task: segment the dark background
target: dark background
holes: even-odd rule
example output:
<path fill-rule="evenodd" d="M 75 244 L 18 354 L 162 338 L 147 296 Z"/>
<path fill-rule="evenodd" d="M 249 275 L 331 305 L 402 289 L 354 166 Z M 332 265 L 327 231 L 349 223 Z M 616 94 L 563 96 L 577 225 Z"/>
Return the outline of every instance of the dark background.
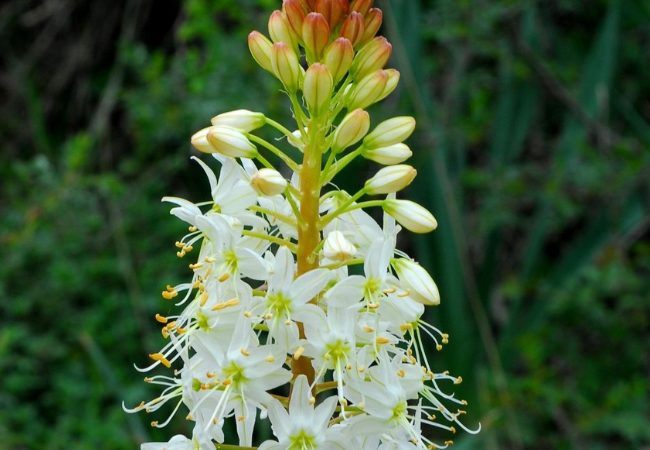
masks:
<path fill-rule="evenodd" d="M 386 15 L 382 32 L 395 45 L 391 64 L 402 72 L 401 88 L 371 113 L 374 123 L 393 115 L 415 115 L 419 130 L 409 141 L 419 176 L 405 195 L 429 206 L 440 222 L 439 230 L 422 238 L 404 234 L 400 245 L 432 271 L 442 293 L 442 304 L 429 312 L 429 320 L 452 336 L 444 351 L 431 356 L 437 369 L 464 376 L 457 394 L 470 402 L 465 422 L 472 428 L 480 420 L 484 431 L 475 437 L 457 433 L 455 449 L 650 449 L 650 75 L 650 2 L 639 0 L 436 0 L 376 0 Z M 153 315 L 171 308 L 159 295 L 164 286 L 187 279 L 187 268 L 175 256 L 174 243 L 186 229 L 158 199 L 168 194 L 200 201 L 208 197 L 208 186 L 198 165 L 190 163 L 189 136 L 217 113 L 240 108 L 256 109 L 289 125 L 288 105 L 275 80 L 256 65 L 247 51 L 246 36 L 253 28 L 265 32 L 269 11 L 280 7 L 280 0 L 111 0 L 3 0 L 0 11 L 0 450 L 37 449 L 134 449 L 144 439 L 166 439 L 179 432 L 191 433 L 182 415 L 162 432 L 149 429 L 148 422 L 166 416 L 126 415 L 119 402 L 134 405 L 153 395 L 133 368 L 163 343 Z M 341 187 L 354 190 L 377 168 L 359 164 L 340 180 Z"/>

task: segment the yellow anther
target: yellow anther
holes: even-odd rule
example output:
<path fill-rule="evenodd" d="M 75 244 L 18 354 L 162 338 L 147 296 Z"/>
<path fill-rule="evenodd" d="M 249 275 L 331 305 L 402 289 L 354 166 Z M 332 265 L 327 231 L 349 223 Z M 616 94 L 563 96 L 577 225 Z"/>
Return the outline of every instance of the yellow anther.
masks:
<path fill-rule="evenodd" d="M 245 420 L 245 416 L 238 416 L 237 419 L 239 422 L 243 422 Z"/>
<path fill-rule="evenodd" d="M 445 441 L 444 444 L 448 446 L 453 445 L 453 441 L 451 440 L 447 440 L 449 441 Z"/>
<path fill-rule="evenodd" d="M 330 354 L 331 353 L 327 353 L 324 355 L 324 359 L 328 361 L 330 361 L 332 357 Z"/>
<path fill-rule="evenodd" d="M 190 232 L 195 232 L 197 231 L 197 227 L 193 226 L 191 226 L 188 228 Z"/>
<path fill-rule="evenodd" d="M 292 322 L 290 319 L 288 319 L 283 323 L 287 326 L 290 326 Z"/>
<path fill-rule="evenodd" d="M 459 376 L 454 382 L 454 384 L 461 384 L 463 380 L 462 377 Z"/>
<path fill-rule="evenodd" d="M 303 354 L 305 350 L 304 347 L 299 347 L 296 351 L 293 356 L 294 360 L 298 360 Z"/>
<path fill-rule="evenodd" d="M 402 331 L 406 331 L 413 328 L 413 325 L 409 323 L 405 323 L 405 324 L 400 325 L 400 330 Z"/>
<path fill-rule="evenodd" d="M 152 427 L 156 427 L 158 425 L 158 421 L 152 421 L 151 424 Z"/>
<path fill-rule="evenodd" d="M 444 370 L 443 375 L 449 375 L 449 371 L 445 371 Z"/>
<path fill-rule="evenodd" d="M 143 408 L 145 406 L 145 402 L 143 401 L 141 401 L 141 402 L 138 406 L 137 408 Z"/>
<path fill-rule="evenodd" d="M 207 292 L 203 292 L 203 293 L 201 296 L 200 302 L 200 306 L 202 307 L 206 304 L 209 297 L 208 293 Z"/>
<path fill-rule="evenodd" d="M 339 398 L 339 404 L 340 404 L 345 407 L 346 406 L 348 406 L 348 403 L 346 399 L 345 398 L 341 398 L 340 400 Z"/>
<path fill-rule="evenodd" d="M 189 421 L 193 420 L 194 418 L 195 417 L 191 414 L 189 414 L 186 416 L 186 420 Z"/>
<path fill-rule="evenodd" d="M 365 332 L 370 333 L 374 332 L 375 330 L 375 328 L 368 326 L 364 326 L 363 329 Z"/>
<path fill-rule="evenodd" d="M 144 383 L 145 382 L 149 383 L 153 381 L 153 378 L 149 377 L 145 377 L 144 379 Z"/>
<path fill-rule="evenodd" d="M 219 282 L 223 282 L 229 279 L 231 275 L 230 274 L 229 272 L 225 272 L 218 278 Z"/>
<path fill-rule="evenodd" d="M 365 365 L 363 365 L 358 368 L 358 372 L 363 373 L 365 370 Z"/>
<path fill-rule="evenodd" d="M 239 300 L 238 298 L 234 298 L 225 302 L 218 304 L 211 308 L 213 312 L 214 311 L 222 310 L 229 307 L 235 306 L 239 304 Z"/>
<path fill-rule="evenodd" d="M 161 314 L 157 314 L 156 313 L 155 318 L 159 323 L 166 324 L 168 320 L 168 319 L 163 316 L 159 315 Z"/>
<path fill-rule="evenodd" d="M 240 351 L 243 356 L 250 356 L 250 352 L 245 349 L 246 348 L 241 348 Z"/>
<path fill-rule="evenodd" d="M 173 292 L 175 291 L 175 287 L 170 286 L 172 285 L 168 285 L 167 284 L 166 289 L 168 292 Z"/>
<path fill-rule="evenodd" d="M 426 447 L 428 447 L 428 449 L 432 450 L 438 447 L 434 444 L 430 444 Z"/>
<path fill-rule="evenodd" d="M 167 323 L 168 324 L 164 327 L 168 330 L 171 331 L 176 328 L 177 328 L 177 322 L 175 321 L 174 321 Z"/>
<path fill-rule="evenodd" d="M 250 318 L 252 317 L 252 313 L 250 311 L 246 311 L 245 313 L 244 311 L 244 315 L 246 318 Z"/>
<path fill-rule="evenodd" d="M 441 406 L 438 407 L 438 410 L 442 412 L 445 411 L 445 407 L 441 405 Z"/>
<path fill-rule="evenodd" d="M 163 337 L 163 338 L 167 339 L 169 336 L 169 330 L 168 332 L 167 328 L 163 327 L 162 329 L 161 327 L 161 333 Z"/>
<path fill-rule="evenodd" d="M 178 294 L 176 291 L 170 292 L 166 290 L 164 291 L 162 291 L 162 297 L 168 300 L 170 300 L 177 296 Z"/>
<path fill-rule="evenodd" d="M 466 411 L 462 410 L 458 409 L 460 410 L 457 410 L 457 414 L 460 415 L 466 414 Z"/>
<path fill-rule="evenodd" d="M 268 313 L 264 315 L 264 319 L 267 320 L 269 320 L 273 318 L 273 313 Z"/>
<path fill-rule="evenodd" d="M 177 328 L 176 331 L 178 334 L 182 334 L 187 332 L 188 330 L 189 329 Z"/>
<path fill-rule="evenodd" d="M 442 336 L 443 339 L 447 339 L 449 338 L 449 334 L 445 333 L 443 333 Z"/>
<path fill-rule="evenodd" d="M 431 415 L 426 418 L 430 421 L 434 421 L 436 420 L 436 416 L 435 415 Z"/>
<path fill-rule="evenodd" d="M 180 251 L 176 253 L 177 257 L 182 258 L 186 255 L 186 252 L 184 251 Z"/>
<path fill-rule="evenodd" d="M 346 370 L 348 370 L 348 371 L 352 370 L 352 366 L 353 365 L 349 364 L 346 366 Z"/>
<path fill-rule="evenodd" d="M 192 288 L 195 289 L 199 288 L 201 284 L 201 277 L 200 277 L 193 283 Z"/>
<path fill-rule="evenodd" d="M 191 252 L 193 249 L 194 248 L 190 245 L 191 246 L 185 246 L 183 249 L 183 251 L 187 252 Z"/>
<path fill-rule="evenodd" d="M 216 373 L 214 372 L 207 372 L 206 375 L 207 378 L 211 378 L 210 379 L 215 377 L 216 375 Z"/>
<path fill-rule="evenodd" d="M 386 294 L 391 294 L 395 293 L 397 289 L 393 287 L 394 288 L 391 288 L 383 290 L 383 293 Z"/>
<path fill-rule="evenodd" d="M 177 248 L 181 248 L 185 247 L 185 244 L 179 241 L 177 241 L 176 240 L 175 245 Z"/>
<path fill-rule="evenodd" d="M 161 363 L 168 368 L 172 367 L 170 361 L 166 359 L 162 353 L 156 353 L 154 354 L 150 354 L 149 356 L 152 360 L 157 361 Z"/>
<path fill-rule="evenodd" d="M 205 262 L 208 263 L 213 263 L 217 261 L 217 259 L 215 258 L 206 256 L 204 259 Z"/>
<path fill-rule="evenodd" d="M 205 264 L 199 262 L 194 264 L 189 264 L 189 268 L 193 270 L 199 269 L 203 267 L 204 265 Z"/>
<path fill-rule="evenodd" d="M 444 344 L 448 344 L 449 342 L 449 340 L 444 338 L 442 340 L 443 345 Z"/>
<path fill-rule="evenodd" d="M 418 442 L 416 438 L 410 438 L 409 441 L 413 444 L 417 444 L 417 442 Z"/>
<path fill-rule="evenodd" d="M 387 338 L 381 336 L 376 338 L 376 343 L 381 345 L 382 344 L 386 344 L 390 342 L 391 341 Z"/>
<path fill-rule="evenodd" d="M 443 345 L 437 344 L 436 346 L 436 350 L 439 351 L 441 351 L 443 347 L 441 346 Z"/>
<path fill-rule="evenodd" d="M 407 290 L 398 294 L 396 295 L 401 298 L 408 297 L 410 294 L 410 289 L 407 289 Z"/>
<path fill-rule="evenodd" d="M 461 404 L 466 405 L 468 404 L 466 400 L 461 400 Z"/>
<path fill-rule="evenodd" d="M 315 404 L 316 399 L 314 398 L 316 397 L 312 396 L 309 399 L 309 400 L 308 404 L 311 405 Z"/>
<path fill-rule="evenodd" d="M 271 363 L 275 361 L 275 359 L 273 355 L 270 355 L 265 358 L 265 361 Z"/>
<path fill-rule="evenodd" d="M 226 379 L 224 380 L 223 380 L 221 384 L 224 386 L 227 386 L 231 384 L 232 382 L 232 380 L 230 379 Z"/>
<path fill-rule="evenodd" d="M 368 308 L 372 310 L 377 309 L 379 307 L 379 303 L 372 303 L 368 305 Z"/>
<path fill-rule="evenodd" d="M 402 378 L 406 377 L 405 376 L 405 371 L 402 369 L 400 369 L 397 373 L 398 376 Z"/>
<path fill-rule="evenodd" d="M 219 421 L 219 419 L 218 418 L 214 418 L 212 421 L 214 425 L 217 425 Z"/>

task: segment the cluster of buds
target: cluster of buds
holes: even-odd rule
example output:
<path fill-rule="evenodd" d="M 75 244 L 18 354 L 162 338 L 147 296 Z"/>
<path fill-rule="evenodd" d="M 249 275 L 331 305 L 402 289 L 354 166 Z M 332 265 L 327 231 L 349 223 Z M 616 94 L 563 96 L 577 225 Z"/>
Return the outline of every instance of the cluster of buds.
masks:
<path fill-rule="evenodd" d="M 460 421 L 465 403 L 447 389 L 463 380 L 446 372 L 434 373 L 429 364 L 429 348 L 440 350 L 450 337 L 422 319 L 425 306 L 440 304 L 438 288 L 425 269 L 395 247 L 401 227 L 416 233 L 430 232 L 438 226 L 433 214 L 414 202 L 396 198 L 396 193 L 412 183 L 417 171 L 404 163 L 412 154 L 405 142 L 416 126 L 412 117 L 396 117 L 373 126 L 366 108 L 391 94 L 399 81 L 399 71 L 385 68 L 392 49 L 386 38 L 376 36 L 383 18 L 371 0 L 284 0 L 282 9 L 271 14 L 268 27 L 271 40 L 255 30 L 249 37 L 250 51 L 258 64 L 279 79 L 291 101 L 297 128 L 294 132 L 259 112 L 239 110 L 216 115 L 211 125 L 195 133 L 190 140 L 198 151 L 212 155 L 222 166 L 218 177 L 204 161 L 193 157 L 206 173 L 211 187 L 211 200 L 198 203 L 170 196 L 163 199 L 175 205 L 170 212 L 188 224 L 190 232 L 176 243 L 179 258 L 190 258 L 191 281 L 164 289 L 162 296 L 184 307 L 178 314 L 156 317 L 168 342 L 160 351 L 149 356 L 154 362 L 140 371 L 149 371 L 162 365 L 174 372 L 145 378 L 146 382 L 162 386 L 161 395 L 130 410 L 152 412 L 171 402 L 174 413 L 152 426 L 163 427 L 183 405 L 187 419 L 194 423 L 192 438 L 176 435 L 168 443 L 143 443 L 142 450 L 187 450 L 260 446 L 260 450 L 370 449 L 374 450 L 444 448 L 452 444 L 451 439 L 434 439 L 422 430 L 435 427 L 455 434 L 458 427 L 475 434 Z M 353 195 L 336 188 L 331 182 L 357 156 L 385 165 Z M 268 125 L 302 153 L 302 161 L 296 161 L 281 149 L 252 132 Z M 263 442 L 254 433 L 256 420 L 270 421 L 274 438 Z M 384 209 L 381 226 L 365 210 L 375 207 Z M 235 422 L 238 437 L 223 435 L 226 421 Z M 362 201 L 363 196 L 385 196 Z M 268 159 L 283 165 L 276 168 Z"/>

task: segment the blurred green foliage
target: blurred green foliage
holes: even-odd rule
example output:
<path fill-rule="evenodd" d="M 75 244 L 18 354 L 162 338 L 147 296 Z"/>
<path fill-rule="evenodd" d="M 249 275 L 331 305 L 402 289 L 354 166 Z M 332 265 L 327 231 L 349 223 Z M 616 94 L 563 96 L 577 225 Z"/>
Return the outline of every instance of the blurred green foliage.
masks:
<path fill-rule="evenodd" d="M 394 45 L 393 63 L 402 73 L 402 88 L 371 114 L 376 124 L 389 111 L 416 115 L 420 131 L 410 142 L 420 174 L 409 194 L 432 208 L 441 225 L 430 237 L 403 236 L 407 248 L 435 273 L 444 300 L 431 314 L 432 321 L 451 334 L 451 344 L 435 356 L 436 364 L 465 378 L 457 394 L 469 400 L 467 424 L 482 423 L 484 431 L 476 437 L 456 436 L 456 449 L 641 449 L 650 447 L 650 182 L 650 80 L 643 69 L 650 56 L 650 6 L 645 1 L 420 0 L 376 0 L 385 13 L 384 31 Z M 188 430 L 182 416 L 161 432 L 149 428 L 149 417 L 123 414 L 120 401 L 132 405 L 153 395 L 133 368 L 162 344 L 152 315 L 172 309 L 157 293 L 187 276 L 172 244 L 185 230 L 157 200 L 167 194 L 202 200 L 208 187 L 199 168 L 189 163 L 189 136 L 214 114 L 236 108 L 259 110 L 288 124 L 290 111 L 274 80 L 255 65 L 246 48 L 246 34 L 253 29 L 264 30 L 269 11 L 280 6 L 279 0 L 196 0 L 161 2 L 134 0 L 111 2 L 8 0 L 0 8 L 0 296 L 0 449 L 129 449 L 146 439 L 162 439 Z M 350 170 L 371 174 L 376 168 L 359 165 Z M 353 189 L 357 176 L 340 182 Z"/>

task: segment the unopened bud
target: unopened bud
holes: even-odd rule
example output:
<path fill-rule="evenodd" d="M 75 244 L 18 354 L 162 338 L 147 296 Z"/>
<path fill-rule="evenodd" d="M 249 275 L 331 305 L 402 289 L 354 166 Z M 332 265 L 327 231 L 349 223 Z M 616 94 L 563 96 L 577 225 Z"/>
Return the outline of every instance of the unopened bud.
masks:
<path fill-rule="evenodd" d="M 291 28 L 295 34 L 298 38 L 298 39 L 302 44 L 302 27 L 304 19 L 305 19 L 306 11 L 297 0 L 285 0 L 282 5 L 283 11 Z"/>
<path fill-rule="evenodd" d="M 359 13 L 364 16 L 365 16 L 373 5 L 374 0 L 353 0 L 350 6 L 350 11 L 355 11 Z"/>
<path fill-rule="evenodd" d="M 324 64 L 316 63 L 310 66 L 306 72 L 303 87 L 303 95 L 312 116 L 317 116 L 322 114 L 328 110 L 333 90 L 333 80 L 328 69 Z"/>
<path fill-rule="evenodd" d="M 299 88 L 300 78 L 302 74 L 297 55 L 289 45 L 283 42 L 273 43 L 271 61 L 274 74 L 280 79 L 288 93 L 295 94 Z"/>
<path fill-rule="evenodd" d="M 317 0 L 315 11 L 323 15 L 327 21 L 331 29 L 334 29 L 348 12 L 349 8 L 348 0 Z"/>
<path fill-rule="evenodd" d="M 307 13 L 310 12 L 315 11 L 316 8 L 317 0 L 299 0 L 299 1 L 304 8 Z"/>
<path fill-rule="evenodd" d="M 415 262 L 401 257 L 392 264 L 400 280 L 410 292 L 409 297 L 418 302 L 425 305 L 438 305 L 440 302 L 440 297 L 438 289 L 435 283 L 427 271 L 421 266 Z"/>
<path fill-rule="evenodd" d="M 379 124 L 364 140 L 364 148 L 371 149 L 391 146 L 395 144 L 400 143 L 407 139 L 413 133 L 415 126 L 415 119 L 407 116 L 397 117 L 385 121 Z"/>
<path fill-rule="evenodd" d="M 359 80 L 371 73 L 377 70 L 384 68 L 390 57 L 392 52 L 392 45 L 383 37 L 376 37 L 367 44 L 363 46 L 356 56 L 350 70 L 350 73 L 354 80 Z"/>
<path fill-rule="evenodd" d="M 233 128 L 225 126 L 215 126 L 210 128 L 207 134 L 207 139 L 210 145 L 210 150 L 206 151 L 209 153 L 218 153 L 226 156 L 251 158 L 257 156 L 257 149 L 248 139 L 243 133 Z"/>
<path fill-rule="evenodd" d="M 359 43 L 360 47 L 364 45 L 372 39 L 373 39 L 379 30 L 382 24 L 383 18 L 383 14 L 381 10 L 377 8 L 372 8 L 365 16 L 365 29 Z"/>
<path fill-rule="evenodd" d="M 211 146 L 207 139 L 207 135 L 213 127 L 208 127 L 200 130 L 192 135 L 191 139 L 191 143 L 195 148 L 201 152 L 206 153 L 212 153 L 213 151 Z"/>
<path fill-rule="evenodd" d="M 380 100 L 389 78 L 387 71 L 380 70 L 367 76 L 361 80 L 353 87 L 348 95 L 347 104 L 348 109 L 353 109 L 360 108 L 364 109 Z"/>
<path fill-rule="evenodd" d="M 423 207 L 414 202 L 408 200 L 386 199 L 383 204 L 384 211 L 395 219 L 399 223 L 407 229 L 416 233 L 426 233 L 434 230 L 437 226 L 437 221 L 430 212 Z"/>
<path fill-rule="evenodd" d="M 356 109 L 346 115 L 334 133 L 332 145 L 332 152 L 337 153 L 357 143 L 365 136 L 369 129 L 370 123 L 370 118 L 368 113 L 361 109 Z"/>
<path fill-rule="evenodd" d="M 330 28 L 324 16 L 319 13 L 310 13 L 305 18 L 302 25 L 302 36 L 306 50 L 310 53 L 314 60 L 319 61 L 321 58 L 330 38 Z"/>
<path fill-rule="evenodd" d="M 384 71 L 388 74 L 388 79 L 383 91 L 377 101 L 381 101 L 393 92 L 397 86 L 399 82 L 400 78 L 400 74 L 397 70 L 393 69 L 388 69 Z"/>
<path fill-rule="evenodd" d="M 271 61 L 272 49 L 272 42 L 263 35 L 257 31 L 254 31 L 250 33 L 248 38 L 249 48 L 254 59 L 261 67 L 270 72 L 273 73 L 273 69 Z"/>
<path fill-rule="evenodd" d="M 354 51 L 351 42 L 345 38 L 338 38 L 332 42 L 326 50 L 324 56 L 323 61 L 328 67 L 333 78 L 334 84 L 337 84 L 343 78 L 350 68 L 354 58 Z"/>
<path fill-rule="evenodd" d="M 357 251 L 353 244 L 339 231 L 333 231 L 328 234 L 323 247 L 323 256 L 328 259 L 339 262 L 344 262 L 350 260 L 356 255 Z"/>
<path fill-rule="evenodd" d="M 264 114 L 241 109 L 220 114 L 212 118 L 211 121 L 213 126 L 228 126 L 245 132 L 249 132 L 262 127 L 267 123 Z"/>
<path fill-rule="evenodd" d="M 258 193 L 269 196 L 277 195 L 283 193 L 287 187 L 287 182 L 278 171 L 267 168 L 261 168 L 251 179 L 251 185 Z"/>
<path fill-rule="evenodd" d="M 348 16 L 343 23 L 341 29 L 340 36 L 347 38 L 351 42 L 354 47 L 361 39 L 365 31 L 365 24 L 363 16 L 357 12 L 351 12 Z"/>
<path fill-rule="evenodd" d="M 381 168 L 377 174 L 366 182 L 364 188 L 368 195 L 388 194 L 400 191 L 410 184 L 416 176 L 417 172 L 412 166 L 406 165 L 395 165 Z"/>
<path fill-rule="evenodd" d="M 412 152 L 407 145 L 400 143 L 387 147 L 383 147 L 371 149 L 362 148 L 362 156 L 365 158 L 383 165 L 391 165 L 398 164 L 406 160 L 412 156 Z"/>
<path fill-rule="evenodd" d="M 271 14 L 268 24 L 269 34 L 274 43 L 280 42 L 284 42 L 290 45 L 294 50 L 298 51 L 298 36 L 290 26 L 285 14 L 281 11 L 277 10 Z"/>

